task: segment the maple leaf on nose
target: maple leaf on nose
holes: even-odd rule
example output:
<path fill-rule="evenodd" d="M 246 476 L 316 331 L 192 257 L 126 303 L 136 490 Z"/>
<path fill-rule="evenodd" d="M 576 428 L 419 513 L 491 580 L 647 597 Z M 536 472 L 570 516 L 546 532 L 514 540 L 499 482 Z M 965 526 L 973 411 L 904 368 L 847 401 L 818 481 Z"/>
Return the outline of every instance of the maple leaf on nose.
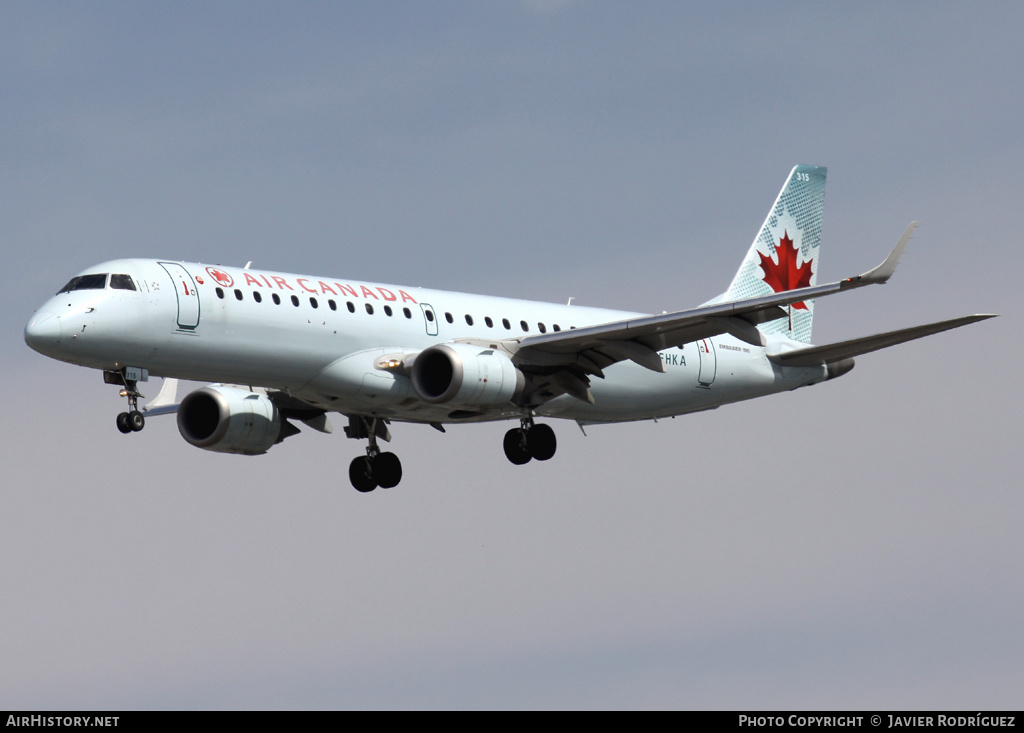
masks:
<path fill-rule="evenodd" d="M 808 260 L 798 267 L 796 263 L 798 249 L 786 230 L 776 249 L 778 264 L 771 257 L 758 252 L 761 259 L 761 266 L 765 274 L 763 280 L 777 293 L 810 286 L 813 258 Z M 791 306 L 798 309 L 809 310 L 804 302 L 797 302 Z"/>

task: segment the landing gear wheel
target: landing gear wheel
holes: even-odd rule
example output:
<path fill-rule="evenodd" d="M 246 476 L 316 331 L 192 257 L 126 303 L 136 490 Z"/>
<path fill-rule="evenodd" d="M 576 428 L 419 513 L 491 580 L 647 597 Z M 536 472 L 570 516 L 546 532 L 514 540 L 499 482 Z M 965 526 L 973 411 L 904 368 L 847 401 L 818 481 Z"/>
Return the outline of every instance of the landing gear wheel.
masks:
<path fill-rule="evenodd" d="M 365 493 L 372 492 L 378 485 L 376 478 L 374 476 L 373 467 L 369 457 L 365 457 L 361 456 L 356 458 L 351 462 L 349 472 L 350 481 L 355 489 L 360 492 Z"/>
<path fill-rule="evenodd" d="M 127 414 L 127 421 L 131 430 L 137 432 L 142 430 L 145 425 L 145 419 L 143 413 L 137 410 L 133 410 Z"/>
<path fill-rule="evenodd" d="M 527 431 L 527 446 L 532 457 L 539 461 L 546 461 L 553 457 L 556 451 L 557 444 L 555 434 L 552 428 L 546 424 L 536 424 Z"/>
<path fill-rule="evenodd" d="M 123 384 L 124 388 L 120 392 L 120 396 L 128 399 L 129 410 L 117 415 L 116 424 L 120 432 L 125 433 L 141 431 L 145 425 L 145 418 L 143 414 L 138 408 L 138 399 L 144 396 L 137 390 L 137 380 L 128 378 L 129 367 L 116 371 L 104 371 L 104 381 L 109 384 Z"/>
<path fill-rule="evenodd" d="M 395 453 L 380 451 L 377 441 L 378 438 L 390 441 L 391 437 L 385 426 L 387 422 L 380 418 L 368 418 L 356 416 L 349 416 L 350 425 L 344 430 L 348 438 L 369 440 L 365 456 L 356 457 L 350 465 L 349 475 L 352 486 L 362 493 L 372 492 L 377 487 L 388 489 L 399 484 L 403 475 L 402 464 Z"/>
<path fill-rule="evenodd" d="M 380 488 L 387 489 L 394 487 L 399 483 L 402 477 L 402 468 L 400 460 L 394 453 L 389 452 L 385 452 L 377 455 L 372 461 L 372 472 Z"/>
<path fill-rule="evenodd" d="M 505 435 L 503 444 L 505 455 L 512 464 L 517 465 L 522 465 L 527 463 L 531 460 L 532 456 L 527 446 L 527 432 L 520 428 L 512 428 Z"/>

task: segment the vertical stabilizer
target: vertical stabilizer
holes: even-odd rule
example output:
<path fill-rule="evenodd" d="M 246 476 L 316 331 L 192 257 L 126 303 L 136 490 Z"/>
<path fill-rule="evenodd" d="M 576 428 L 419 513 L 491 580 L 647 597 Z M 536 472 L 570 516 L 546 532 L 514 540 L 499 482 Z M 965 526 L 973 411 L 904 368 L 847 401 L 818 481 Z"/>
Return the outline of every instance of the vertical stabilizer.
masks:
<path fill-rule="evenodd" d="M 820 239 L 827 168 L 808 165 L 797 165 L 793 169 L 728 289 L 720 300 L 728 301 L 765 295 L 815 285 L 819 266 Z M 757 326 L 764 334 L 779 334 L 810 344 L 814 302 L 809 300 L 787 307 L 787 316 Z"/>

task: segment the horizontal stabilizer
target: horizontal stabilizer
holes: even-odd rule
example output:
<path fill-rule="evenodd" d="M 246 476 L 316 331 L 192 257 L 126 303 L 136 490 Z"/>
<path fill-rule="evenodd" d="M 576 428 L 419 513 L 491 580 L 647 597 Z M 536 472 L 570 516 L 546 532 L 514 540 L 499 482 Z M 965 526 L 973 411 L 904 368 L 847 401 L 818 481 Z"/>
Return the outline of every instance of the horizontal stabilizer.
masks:
<path fill-rule="evenodd" d="M 827 345 L 806 348 L 775 354 L 768 354 L 768 358 L 775 364 L 794 367 L 815 366 L 853 357 L 980 321 L 995 317 L 991 314 L 978 314 L 874 335 Z"/>

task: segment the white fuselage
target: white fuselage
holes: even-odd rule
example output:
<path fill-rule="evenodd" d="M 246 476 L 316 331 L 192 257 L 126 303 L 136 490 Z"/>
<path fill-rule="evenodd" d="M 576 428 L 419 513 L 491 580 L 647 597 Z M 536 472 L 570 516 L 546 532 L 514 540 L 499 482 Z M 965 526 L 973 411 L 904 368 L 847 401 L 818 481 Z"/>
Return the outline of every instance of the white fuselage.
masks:
<path fill-rule="evenodd" d="M 373 361 L 383 356 L 413 354 L 436 344 L 457 341 L 494 342 L 617 321 L 639 315 L 626 312 L 338 279 L 146 259 L 127 259 L 103 263 L 82 273 L 120 273 L 131 276 L 136 289 L 82 289 L 59 293 L 44 304 L 26 328 L 26 342 L 50 357 L 106 371 L 139 366 L 158 376 L 278 389 L 324 410 L 417 422 L 448 422 L 449 408 L 421 401 L 399 377 L 373 370 Z M 607 367 L 604 379 L 592 379 L 593 405 L 565 394 L 538 406 L 535 414 L 591 422 L 643 420 L 708 409 L 718 405 L 799 387 L 826 379 L 824 367 L 782 368 L 768 360 L 765 350 L 723 334 L 659 352 L 665 371 L 660 374 L 628 361 Z M 521 416 L 522 409 L 510 404 L 467 419 L 492 420 Z M 789 344 L 774 342 L 768 348 L 785 349 Z"/>

